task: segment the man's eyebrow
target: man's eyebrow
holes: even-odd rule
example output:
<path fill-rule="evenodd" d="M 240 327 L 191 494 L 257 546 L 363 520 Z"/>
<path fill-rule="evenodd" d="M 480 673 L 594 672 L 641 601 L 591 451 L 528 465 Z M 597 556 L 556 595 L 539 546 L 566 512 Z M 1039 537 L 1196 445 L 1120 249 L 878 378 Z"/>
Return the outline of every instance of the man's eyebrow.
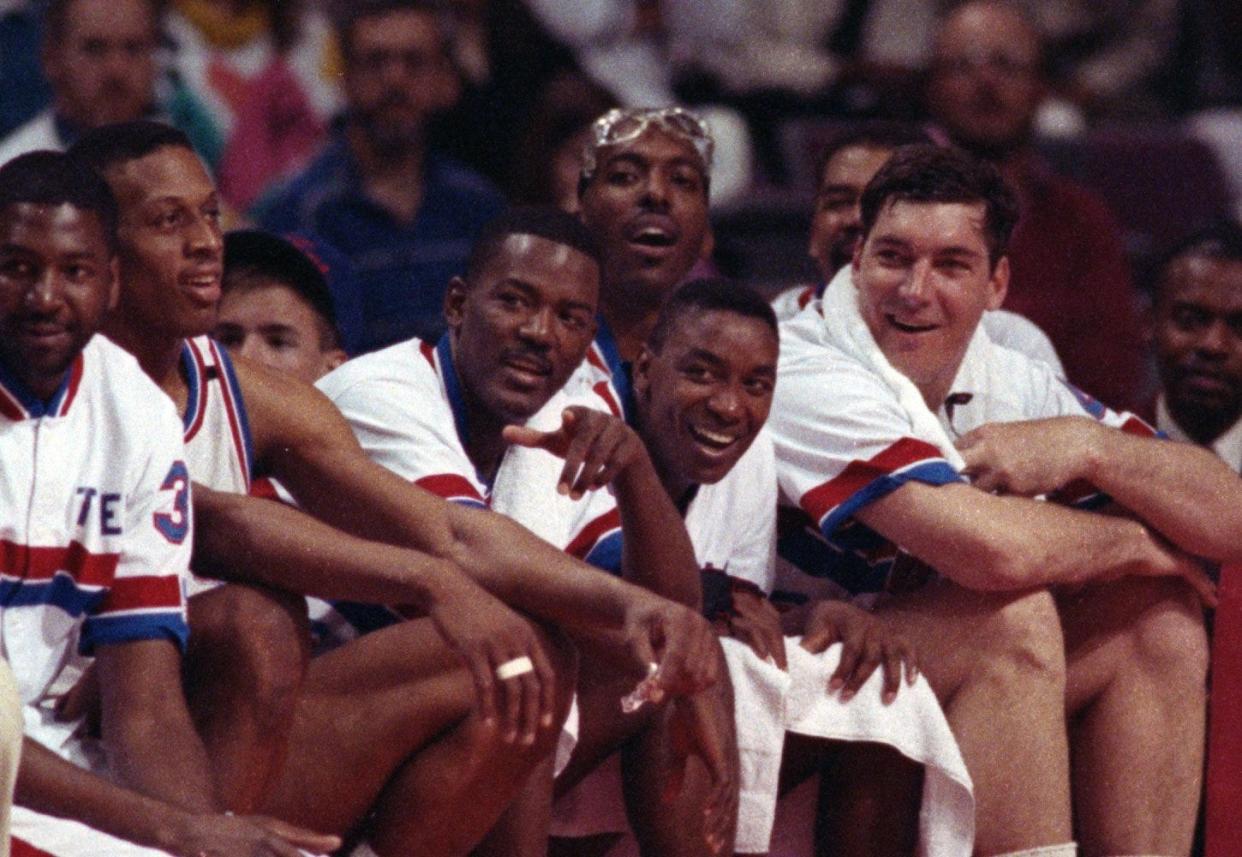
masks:
<path fill-rule="evenodd" d="M 596 305 L 584 300 L 565 298 L 561 302 L 564 306 L 570 309 L 576 310 L 580 310 L 594 315 L 596 309 Z"/>
<path fill-rule="evenodd" d="M 987 255 L 974 248 L 958 245 L 954 245 L 949 247 L 940 249 L 936 254 L 940 256 L 959 257 L 965 257 L 973 259 L 982 258 Z"/>
<path fill-rule="evenodd" d="M 287 332 L 298 333 L 297 328 L 291 325 L 281 322 L 270 322 L 259 326 L 259 331 L 266 333 L 280 333 Z"/>
<path fill-rule="evenodd" d="M 895 236 L 879 234 L 873 234 L 873 243 L 890 245 L 896 247 L 907 248 L 912 245 L 908 240 Z"/>
<path fill-rule="evenodd" d="M 723 364 L 725 359 L 715 352 L 701 347 L 693 347 L 688 349 L 685 355 L 685 359 L 692 360 L 702 360 L 716 364 Z"/>
<path fill-rule="evenodd" d="M 648 158 L 632 151 L 623 151 L 614 154 L 608 157 L 605 162 L 605 166 L 610 166 L 620 162 L 631 164 L 643 167 L 649 166 L 650 162 Z"/>

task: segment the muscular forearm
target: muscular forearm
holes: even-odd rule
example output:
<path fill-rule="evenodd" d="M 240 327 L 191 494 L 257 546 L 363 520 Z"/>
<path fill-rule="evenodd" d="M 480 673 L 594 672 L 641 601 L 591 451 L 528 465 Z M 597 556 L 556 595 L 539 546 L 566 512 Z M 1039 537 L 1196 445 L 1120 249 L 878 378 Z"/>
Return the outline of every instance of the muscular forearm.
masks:
<path fill-rule="evenodd" d="M 629 607 L 638 601 L 658 597 L 612 575 L 594 568 L 557 549 L 507 518 L 488 512 L 460 507 L 453 507 L 455 559 L 479 584 L 507 604 L 539 618 L 572 630 L 588 630 L 594 628 L 618 628 L 623 624 Z"/>
<path fill-rule="evenodd" d="M 196 485 L 194 493 L 197 525 L 194 556 L 195 571 L 212 576 L 256 582 L 302 594 L 331 599 L 346 599 L 369 603 L 410 605 L 427 609 L 433 586 L 447 576 L 461 574 L 454 564 L 413 550 L 354 537 L 283 504 L 234 494 L 214 492 Z"/>
<path fill-rule="evenodd" d="M 624 469 L 613 483 L 624 535 L 623 574 L 628 581 L 697 610 L 701 610 L 702 594 L 700 578 L 693 547 L 682 520 L 663 487 L 650 461 L 644 454 L 643 459 Z"/>
<path fill-rule="evenodd" d="M 192 812 L 211 813 L 218 811 L 218 804 L 204 748 L 183 706 L 169 706 L 165 712 L 119 719 L 104 717 L 103 736 L 110 767 L 119 783 L 140 793 Z"/>
<path fill-rule="evenodd" d="M 1242 479 L 1210 451 L 1192 445 L 1159 441 L 1131 436 L 1118 431 L 1100 428 L 1084 477 L 1184 551 L 1218 561 L 1242 560 Z"/>
<path fill-rule="evenodd" d="M 595 624 L 619 628 L 635 599 L 654 597 L 562 552 L 510 520 L 491 512 L 463 507 L 438 498 L 363 457 L 357 464 L 325 461 L 315 464 L 316 454 L 305 452 L 301 461 L 286 460 L 276 474 L 304 508 L 329 523 L 359 537 L 412 547 L 448 561 L 505 603 L 540 619 L 575 629 Z"/>
<path fill-rule="evenodd" d="M 122 839 L 155 848 L 170 849 L 177 830 L 187 814 L 178 808 L 119 786 L 65 761 L 28 737 L 24 742 L 15 795 L 15 803 L 48 815 L 73 819 Z"/>
<path fill-rule="evenodd" d="M 994 496 L 962 484 L 938 486 L 910 483 L 859 512 L 860 520 L 960 585 L 977 590 L 1003 591 L 1058 584 L 1084 583 L 1129 574 L 1176 574 L 1178 560 L 1138 521 L 1074 510 L 1021 497 Z"/>

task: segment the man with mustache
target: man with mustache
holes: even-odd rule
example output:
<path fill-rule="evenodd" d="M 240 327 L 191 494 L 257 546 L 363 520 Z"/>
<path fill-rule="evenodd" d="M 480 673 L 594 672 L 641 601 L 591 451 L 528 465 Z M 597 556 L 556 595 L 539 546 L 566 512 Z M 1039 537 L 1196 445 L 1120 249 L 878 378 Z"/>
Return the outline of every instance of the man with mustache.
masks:
<path fill-rule="evenodd" d="M 96 332 L 117 294 L 117 203 L 105 183 L 87 166 L 59 153 L 29 153 L 0 168 L 0 484 L 6 512 L 0 519 L 4 650 L 14 667 L 25 730 L 14 822 L 15 854 L 231 856 L 239 853 L 298 857 L 298 847 L 333 850 L 340 842 L 264 819 L 227 816 L 179 685 L 187 631 L 182 584 L 194 538 L 185 452 L 176 413 L 129 355 Z M 81 657 L 93 658 L 103 692 L 100 735 L 56 715 L 55 699 Z"/>
<path fill-rule="evenodd" d="M 1161 390 L 1155 405 L 1156 426 L 1174 439 L 1189 441 L 1211 449 L 1236 471 L 1242 471 L 1242 307 L 1242 229 L 1228 221 L 1202 230 L 1173 248 L 1157 267 L 1154 282 L 1153 337 Z"/>
<path fill-rule="evenodd" d="M 1070 380 L 1112 407 L 1136 409 L 1143 404 L 1143 348 L 1135 293 L 1116 220 L 1103 201 L 1087 189 L 1053 172 L 1033 148 L 1034 119 L 1045 92 L 1041 37 L 1020 9 L 998 0 L 974 0 L 954 8 L 945 17 L 935 39 L 926 92 L 928 113 L 959 147 L 995 163 L 1018 193 L 1021 213 L 1010 248 L 1012 276 L 1004 307 L 1028 318 L 1050 337 Z"/>
<path fill-rule="evenodd" d="M 630 371 L 653 333 L 665 302 L 700 260 L 710 256 L 714 242 L 708 216 L 708 191 L 714 143 L 707 125 L 694 113 L 678 108 L 612 110 L 595 121 L 585 150 L 579 184 L 580 216 L 600 242 L 603 261 L 598 332 L 577 379 L 605 397 L 613 413 L 632 426 L 638 426 Z M 604 811 L 575 812 L 575 806 L 589 806 L 589 802 L 566 800 L 559 805 L 553 831 L 569 837 L 622 826 L 625 821 Z M 654 591 L 689 604 L 701 602 L 698 574 L 688 578 L 677 576 L 652 577 L 643 582 Z M 826 616 L 819 630 L 830 638 L 839 626 Z M 586 785 L 603 793 L 603 779 L 595 777 Z M 874 767 L 880 762 L 874 754 L 867 762 Z"/>
<path fill-rule="evenodd" d="M 615 431 L 599 393 L 569 380 L 582 361 L 595 331 L 600 264 L 595 240 L 580 222 L 560 210 L 517 208 L 489 223 L 471 255 L 465 277 L 450 281 L 443 310 L 450 330 L 436 343 L 414 339 L 347 362 L 318 383 L 344 414 L 370 456 L 402 477 L 461 505 L 489 507 L 529 525 L 565 551 L 638 584 L 655 578 L 694 579 L 693 555 L 675 507 L 662 493 L 649 457 L 634 437 Z M 728 681 L 685 700 L 622 713 L 618 703 L 642 677 L 615 663 L 614 637 L 571 622 L 566 627 L 581 651 L 579 745 L 564 776 L 572 777 L 597 759 L 598 747 L 622 734 L 633 743 L 635 789 L 644 795 L 641 825 L 652 854 L 702 854 L 723 849 L 731 836 L 734 771 L 730 762 L 730 735 L 716 732 L 729 713 Z M 562 425 L 574 436 L 573 451 L 563 450 L 584 472 L 567 480 L 559 497 L 555 481 L 535 481 L 514 461 L 506 426 Z M 545 853 L 551 778 L 512 809 L 505 831 L 511 854 Z M 706 760 L 711 781 L 692 775 L 684 787 L 670 789 L 679 765 L 669 763 L 671 734 L 689 724 L 699 734 L 690 743 Z M 361 605 L 338 603 L 328 612 L 313 604 L 312 617 L 354 636 L 396 620 Z M 610 492 L 585 486 L 600 465 L 593 442 L 606 451 L 625 444 L 629 454 L 615 470 L 617 493 L 640 499 L 623 519 Z M 689 657 L 715 666 L 721 657 L 714 642 L 705 640 Z M 621 550 L 621 525 L 635 530 L 634 542 Z M 679 799 L 661 803 L 658 796 L 674 794 Z"/>
<path fill-rule="evenodd" d="M 484 179 L 427 146 L 428 120 L 456 103 L 460 85 L 448 55 L 440 7 L 425 0 L 366 0 L 340 5 L 336 27 L 344 58 L 347 119 L 344 129 L 305 170 L 258 205 L 257 218 L 264 228 L 277 233 L 298 232 L 326 241 L 351 261 L 356 275 L 352 283 L 362 315 L 361 330 L 343 330 L 352 350 L 369 351 L 416 335 L 434 342 L 444 329 L 441 308 L 446 282 L 461 273 L 473 240 L 502 207 L 500 195 Z"/>

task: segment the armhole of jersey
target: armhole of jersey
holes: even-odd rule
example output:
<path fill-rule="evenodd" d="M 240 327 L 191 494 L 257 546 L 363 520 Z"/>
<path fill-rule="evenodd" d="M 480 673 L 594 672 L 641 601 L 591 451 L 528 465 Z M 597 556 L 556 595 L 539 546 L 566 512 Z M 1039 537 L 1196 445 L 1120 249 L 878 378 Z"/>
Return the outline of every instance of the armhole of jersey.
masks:
<path fill-rule="evenodd" d="M 234 367 L 225 349 L 213 340 L 209 340 L 213 355 L 223 374 L 221 389 L 233 436 L 233 440 L 242 464 L 247 484 L 247 492 L 254 477 L 254 447 L 246 408 Z"/>

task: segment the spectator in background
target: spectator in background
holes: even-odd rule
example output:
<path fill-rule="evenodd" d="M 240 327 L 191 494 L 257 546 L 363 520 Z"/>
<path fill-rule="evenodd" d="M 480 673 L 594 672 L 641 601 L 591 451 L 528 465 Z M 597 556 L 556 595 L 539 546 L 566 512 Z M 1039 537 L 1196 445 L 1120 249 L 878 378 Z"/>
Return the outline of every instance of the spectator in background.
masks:
<path fill-rule="evenodd" d="M 582 151 L 591 139 L 591 125 L 596 118 L 616 106 L 616 101 L 607 91 L 580 75 L 566 74 L 553 79 L 541 93 L 523 134 L 518 143 L 511 183 L 512 197 L 525 203 L 553 205 L 569 212 L 579 211 L 578 184 L 582 166 Z"/>
<path fill-rule="evenodd" d="M 461 86 L 448 58 L 445 28 L 435 6 L 423 0 L 370 0 L 343 6 L 336 24 L 344 61 L 347 117 L 345 126 L 303 172 L 259 204 L 258 221 L 270 231 L 307 233 L 339 250 L 352 263 L 364 327 L 359 346 L 368 351 L 416 335 L 434 342 L 443 330 L 442 301 L 446 282 L 462 271 L 470 246 L 484 224 L 501 210 L 504 200 L 489 182 L 427 146 L 426 128 L 431 116 L 454 105 Z"/>
<path fill-rule="evenodd" d="M 38 55 L 44 2 L 40 0 L 0 0 L 0 90 L 6 94 L 0 101 L 0 139 L 31 118 L 48 104 L 52 95 L 41 71 Z"/>
<path fill-rule="evenodd" d="M 205 126 L 220 148 L 219 185 L 222 196 L 239 210 L 249 207 L 268 184 L 303 167 L 327 135 L 328 123 L 340 107 L 339 60 L 326 15 L 297 0 L 227 0 L 173 0 L 165 17 L 165 27 L 173 48 L 171 60 L 176 98 L 183 103 L 197 105 Z"/>
<path fill-rule="evenodd" d="M 673 54 L 678 43 L 698 36 L 697 31 L 685 32 L 685 26 L 697 18 L 708 18 L 720 14 L 724 7 L 703 2 L 686 14 L 669 14 L 673 6 L 666 0 L 523 0 L 547 31 L 572 51 L 579 67 L 592 79 L 613 94 L 621 105 L 638 109 L 679 103 L 674 85 L 675 58 Z M 709 125 L 716 143 L 710 203 L 718 206 L 740 201 L 750 189 L 755 157 L 746 121 L 736 110 L 717 104 L 697 104 L 694 109 Z"/>
<path fill-rule="evenodd" d="M 223 289 L 214 336 L 230 353 L 288 373 L 310 384 L 345 361 L 347 355 L 343 349 L 327 280 L 315 261 L 293 244 L 281 238 L 258 230 L 241 230 L 225 235 Z"/>
<path fill-rule="evenodd" d="M 927 94 L 929 111 L 957 145 L 994 162 L 1019 195 L 1021 215 L 1009 248 L 1012 274 L 1004 307 L 1027 317 L 1047 333 L 1064 363 L 1069 380 L 1113 407 L 1135 409 L 1141 404 L 1146 383 L 1138 308 L 1117 223 L 1102 201 L 1084 188 L 1052 172 L 1032 148 L 1034 115 L 1043 95 L 1042 50 L 1037 30 L 1017 7 L 992 0 L 975 0 L 958 7 L 944 20 L 935 41 Z"/>
<path fill-rule="evenodd" d="M 83 132 L 107 123 L 136 119 L 156 112 L 154 89 L 156 70 L 154 54 L 157 39 L 158 15 L 153 0 L 53 0 L 48 6 L 44 23 L 41 59 L 43 71 L 53 90 L 52 104 L 0 142 L 0 165 L 20 154 L 37 149 L 63 150 Z"/>
<path fill-rule="evenodd" d="M 448 0 L 443 4 L 452 18 L 451 58 L 463 82 L 461 97 L 453 109 L 437 116 L 430 130 L 431 145 L 462 161 L 506 189 L 512 174 L 528 166 L 520 157 L 512 136 L 528 122 L 544 89 L 554 77 L 577 69 L 570 49 L 553 39 L 522 0 Z"/>
<path fill-rule="evenodd" d="M 1173 438 L 1211 448 L 1236 471 L 1242 471 L 1242 228 L 1228 221 L 1196 233 L 1169 252 L 1156 269 L 1153 282 L 1154 302 L 1153 344 L 1161 387 L 1155 406 L 1157 427 Z"/>
<path fill-rule="evenodd" d="M 1179 37 L 1180 0 L 1018 0 L 1018 4 L 1029 16 L 1045 42 L 1049 75 L 1056 92 L 1084 109 L 1089 118 L 1156 118 L 1167 110 L 1161 87 Z"/>

